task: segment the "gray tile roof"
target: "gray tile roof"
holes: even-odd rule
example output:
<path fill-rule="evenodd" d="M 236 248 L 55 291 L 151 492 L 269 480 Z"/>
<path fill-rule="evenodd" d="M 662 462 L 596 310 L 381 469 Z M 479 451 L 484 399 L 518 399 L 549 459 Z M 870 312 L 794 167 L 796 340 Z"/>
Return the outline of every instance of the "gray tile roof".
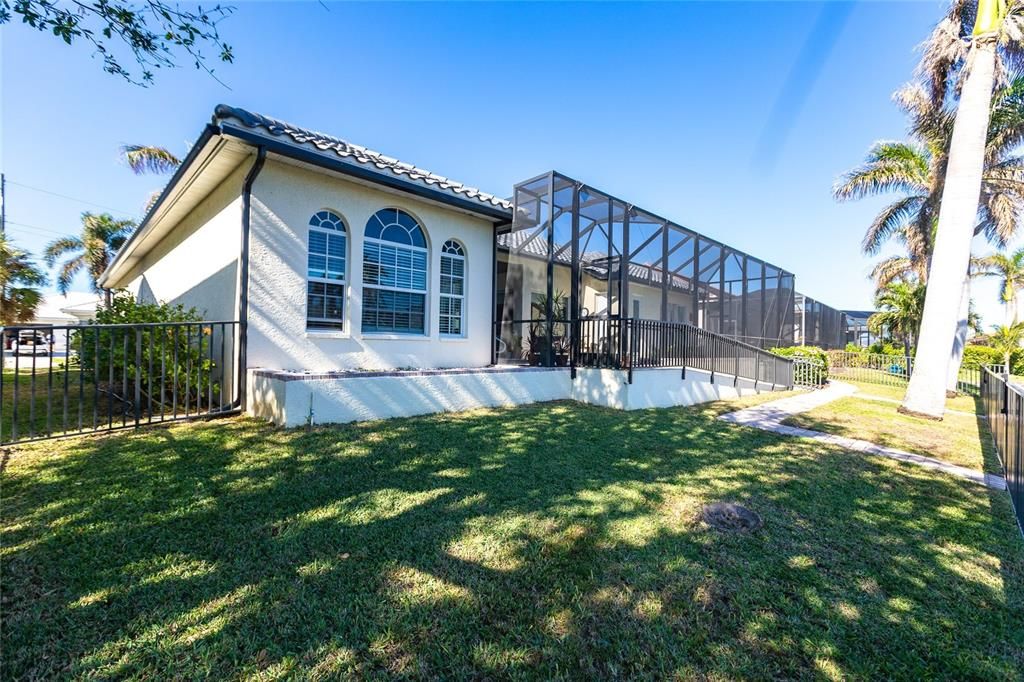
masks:
<path fill-rule="evenodd" d="M 242 109 L 221 104 L 215 108 L 214 121 L 232 119 L 249 128 L 260 130 L 277 137 L 285 137 L 298 146 L 309 145 L 322 152 L 332 151 L 340 157 L 380 171 L 388 172 L 414 183 L 451 192 L 495 208 L 511 210 L 512 204 L 506 200 L 397 159 L 339 138 L 303 128 L 269 117 Z"/>

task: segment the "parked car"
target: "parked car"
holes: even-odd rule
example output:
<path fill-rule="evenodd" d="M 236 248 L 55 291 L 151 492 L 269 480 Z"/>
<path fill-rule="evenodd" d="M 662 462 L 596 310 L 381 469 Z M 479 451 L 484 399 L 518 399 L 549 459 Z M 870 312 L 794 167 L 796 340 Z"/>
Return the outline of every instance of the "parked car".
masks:
<path fill-rule="evenodd" d="M 22 330 L 18 334 L 15 344 L 15 353 L 21 355 L 49 355 L 51 351 L 51 343 L 47 335 L 40 331 L 32 330 Z"/>

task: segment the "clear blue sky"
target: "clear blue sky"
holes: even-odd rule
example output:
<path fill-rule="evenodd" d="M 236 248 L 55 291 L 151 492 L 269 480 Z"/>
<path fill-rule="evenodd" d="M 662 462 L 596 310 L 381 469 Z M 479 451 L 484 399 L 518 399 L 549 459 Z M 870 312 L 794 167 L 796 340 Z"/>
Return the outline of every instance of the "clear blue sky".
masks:
<path fill-rule="evenodd" d="M 551 4 L 462 4 L 240 3 L 221 29 L 236 53 L 236 64 L 216 67 L 228 89 L 192 67 L 157 72 L 155 85 L 143 89 L 104 73 L 85 45 L 71 47 L 15 24 L 2 28 L 2 166 L 8 177 L 9 234 L 36 253 L 54 236 L 76 230 L 79 212 L 96 207 L 27 189 L 27 185 L 86 200 L 136 218 L 147 195 L 165 181 L 159 177 L 135 177 L 116 158 L 123 143 L 161 144 L 183 154 L 220 102 L 240 106 L 348 139 L 500 195 L 508 195 L 515 182 L 553 168 L 796 272 L 798 289 L 839 309 L 871 306 L 870 259 L 860 255 L 859 240 L 882 200 L 836 205 L 829 192 L 836 177 L 860 161 L 873 140 L 902 138 L 906 123 L 889 96 L 912 75 L 918 46 L 945 9 L 945 0 L 913 2 L 815 3 Z M 977 289 L 976 298 L 986 324 L 1002 321 L 993 283 Z"/>

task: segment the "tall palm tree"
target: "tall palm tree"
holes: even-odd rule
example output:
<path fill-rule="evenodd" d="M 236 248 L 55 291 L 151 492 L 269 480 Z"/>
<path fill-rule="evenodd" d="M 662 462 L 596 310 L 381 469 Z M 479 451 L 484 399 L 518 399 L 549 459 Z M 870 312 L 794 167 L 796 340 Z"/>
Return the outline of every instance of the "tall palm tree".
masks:
<path fill-rule="evenodd" d="M 993 347 L 1002 354 L 1006 373 L 1011 373 L 1011 357 L 1013 353 L 1019 349 L 1024 341 L 1024 323 L 1016 323 L 1009 325 L 997 325 L 993 327 L 993 334 L 989 337 Z"/>
<path fill-rule="evenodd" d="M 42 298 L 38 288 L 47 284 L 46 275 L 32 262 L 28 253 L 20 249 L 4 236 L 0 236 L 0 325 L 12 325 L 27 322 L 33 318 Z"/>
<path fill-rule="evenodd" d="M 873 333 L 881 335 L 883 329 L 887 329 L 890 335 L 903 343 L 906 355 L 910 355 L 911 349 L 917 342 L 926 286 L 920 283 L 899 281 L 888 284 L 879 291 L 876 297 L 875 304 L 879 311 L 869 317 L 868 325 Z"/>
<path fill-rule="evenodd" d="M 996 253 L 977 259 L 979 275 L 984 276 L 994 276 L 1000 278 L 1000 298 L 1006 309 L 1006 318 L 1008 326 L 1018 323 L 1018 292 L 1024 288 L 1024 248 L 1020 248 L 1010 254 Z"/>
<path fill-rule="evenodd" d="M 135 227 L 135 221 L 126 219 L 116 220 L 109 213 L 97 214 L 87 212 L 82 214 L 82 226 L 79 236 L 58 238 L 47 245 L 43 253 L 47 267 L 53 267 L 57 260 L 64 256 L 68 256 L 61 265 L 57 277 L 57 289 L 63 294 L 67 293 L 76 274 L 85 269 L 88 273 L 92 290 L 100 294 L 98 279 Z M 105 303 L 110 304 L 110 291 L 105 291 Z"/>
<path fill-rule="evenodd" d="M 871 275 L 878 289 L 895 280 L 926 282 L 934 241 L 934 234 L 954 114 L 936 102 L 922 83 L 912 83 L 895 92 L 894 99 L 909 117 L 912 142 L 876 142 L 864 164 L 843 176 L 833 190 L 839 201 L 897 192 L 896 200 L 881 211 L 866 231 L 863 246 L 865 253 L 875 254 L 891 239 L 904 246 L 905 254 L 887 257 L 875 265 Z M 975 231 L 1002 248 L 1015 233 L 1024 212 L 1024 162 L 1015 154 L 1024 135 L 1024 75 L 1010 74 L 1006 85 L 993 94 L 993 113 L 988 134 L 982 196 Z M 957 327 L 948 362 L 947 389 L 955 392 L 969 329 L 970 272 L 961 281 Z"/>
<path fill-rule="evenodd" d="M 970 258 L 970 248 L 981 199 L 993 90 L 997 82 L 997 48 L 1003 46 L 1008 63 L 1017 57 L 1024 28 L 1021 3 L 1016 0 L 978 0 L 973 29 L 964 55 L 961 34 L 967 10 L 963 10 L 954 40 L 933 39 L 926 50 L 923 63 L 940 75 L 935 80 L 934 95 L 944 95 L 954 69 L 961 69 L 959 101 L 950 140 L 933 250 L 929 270 L 930 285 L 927 292 L 922 320 L 921 341 L 917 349 L 915 368 L 901 407 L 902 411 L 940 419 L 944 413 L 950 355 L 957 329 L 963 282 Z M 967 7 L 961 0 L 955 7 Z"/>

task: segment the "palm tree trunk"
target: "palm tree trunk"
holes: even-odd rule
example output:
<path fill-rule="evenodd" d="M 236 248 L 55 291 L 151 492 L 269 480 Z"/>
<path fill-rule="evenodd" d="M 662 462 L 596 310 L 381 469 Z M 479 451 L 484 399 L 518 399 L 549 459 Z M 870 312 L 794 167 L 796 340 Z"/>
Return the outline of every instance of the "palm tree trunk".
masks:
<path fill-rule="evenodd" d="M 959 374 L 969 329 L 968 320 L 970 305 L 970 285 L 971 277 L 969 271 L 963 279 L 958 321 L 948 368 L 946 391 L 955 393 L 958 389 Z"/>
<path fill-rule="evenodd" d="M 112 299 L 111 289 L 104 289 L 104 306 L 109 309 L 111 307 Z"/>
<path fill-rule="evenodd" d="M 913 373 L 901 407 L 902 411 L 940 419 L 945 410 L 946 382 L 960 304 L 963 273 L 967 272 L 980 195 L 986 138 L 994 79 L 995 53 L 995 35 L 975 37 L 968 59 L 970 67 L 961 95 L 953 131 L 934 249 L 929 270 L 928 284 Z"/>

